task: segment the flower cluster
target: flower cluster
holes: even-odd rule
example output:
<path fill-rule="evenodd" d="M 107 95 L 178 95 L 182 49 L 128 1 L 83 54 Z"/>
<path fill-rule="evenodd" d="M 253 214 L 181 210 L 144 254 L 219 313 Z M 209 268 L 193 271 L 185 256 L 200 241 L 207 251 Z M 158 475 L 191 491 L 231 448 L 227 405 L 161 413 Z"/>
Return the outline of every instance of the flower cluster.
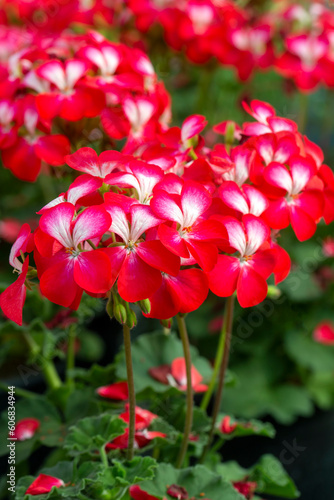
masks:
<path fill-rule="evenodd" d="M 250 1 L 244 8 L 229 0 L 222 2 L 215 0 L 135 0 L 106 2 L 99 0 L 88 2 L 78 1 L 50 3 L 37 0 L 26 2 L 10 0 L 3 2 L 4 8 L 1 21 L 5 27 L 14 18 L 29 28 L 22 34 L 18 28 L 10 29 L 8 34 L 4 28 L 1 37 L 5 39 L 5 47 L 14 48 L 16 53 L 13 59 L 14 71 L 21 74 L 17 65 L 27 44 L 39 33 L 35 56 L 25 59 L 24 72 L 29 61 L 45 51 L 45 39 L 42 44 L 40 36 L 46 35 L 52 39 L 64 30 L 78 25 L 86 31 L 90 26 L 98 29 L 108 26 L 118 31 L 123 40 L 134 45 L 155 43 L 156 39 L 150 40 L 150 29 L 158 25 L 162 27 L 166 41 L 171 48 L 178 51 L 184 51 L 189 60 L 201 65 L 213 58 L 223 65 L 233 67 L 242 81 L 247 80 L 254 71 L 271 68 L 288 78 L 292 79 L 300 90 L 307 92 L 313 90 L 319 83 L 334 87 L 334 14 L 323 0 L 300 2 L 269 2 L 266 8 L 255 8 Z M 92 52 L 94 69 L 98 68 L 103 78 L 113 76 L 117 57 L 117 49 L 110 62 L 106 62 L 104 55 Z M 62 55 L 67 51 L 68 32 L 57 46 Z M 133 36 L 133 24 L 139 32 Z M 82 42 L 82 37 L 77 36 L 76 44 Z"/>
<path fill-rule="evenodd" d="M 204 117 L 196 115 L 187 118 L 181 128 L 175 127 L 159 133 L 149 142 L 142 142 L 129 154 L 107 151 L 98 156 L 92 148 L 82 148 L 64 159 L 72 169 L 82 172 L 64 193 L 40 210 L 39 227 L 31 234 L 28 223 L 23 226 L 11 252 L 10 263 L 20 276 L 0 297 L 0 304 L 6 316 L 21 324 L 26 287 L 37 274 L 41 293 L 51 301 L 62 306 L 77 309 L 84 291 L 92 296 L 109 298 L 109 308 L 122 323 L 128 321 L 132 327 L 136 319 L 128 304 L 138 302 L 145 316 L 166 320 L 180 313 L 188 313 L 198 308 L 206 299 L 209 289 L 218 296 L 227 297 L 236 292 L 241 307 L 252 307 L 264 300 L 267 294 L 267 278 L 273 274 L 277 285 L 290 271 L 290 259 L 286 251 L 277 244 L 278 232 L 290 225 L 300 241 L 311 238 L 322 216 L 327 224 L 334 219 L 334 178 L 331 169 L 324 164 L 321 149 L 299 133 L 295 122 L 277 116 L 271 105 L 254 100 L 244 108 L 256 120 L 242 124 L 222 123 L 214 127 L 217 132 L 226 134 L 226 143 L 207 148 L 200 134 L 206 124 Z M 33 251 L 36 270 L 28 265 Z"/>
<path fill-rule="evenodd" d="M 2 48 L 0 63 L 1 82 L 0 87 L 0 148 L 3 164 L 19 179 L 31 182 L 35 181 L 43 165 L 58 166 L 64 164 L 64 157 L 85 140 L 89 142 L 99 141 L 108 143 L 127 138 L 125 151 L 130 151 L 144 139 L 149 140 L 150 134 L 163 130 L 170 116 L 169 97 L 162 83 L 158 82 L 153 68 L 147 56 L 138 49 L 131 49 L 124 45 L 110 42 L 97 32 L 90 32 L 84 35 L 68 33 L 53 34 L 45 38 L 43 32 L 33 32 L 26 28 L 0 26 L 0 36 Z"/>

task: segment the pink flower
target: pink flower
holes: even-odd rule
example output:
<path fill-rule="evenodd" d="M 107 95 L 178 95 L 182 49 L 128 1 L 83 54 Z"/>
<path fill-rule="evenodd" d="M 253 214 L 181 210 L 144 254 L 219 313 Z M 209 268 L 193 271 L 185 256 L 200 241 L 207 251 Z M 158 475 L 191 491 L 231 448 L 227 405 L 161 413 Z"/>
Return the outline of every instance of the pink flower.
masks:
<path fill-rule="evenodd" d="M 175 358 L 170 365 L 162 365 L 158 367 L 150 368 L 149 373 L 153 378 L 164 384 L 169 385 L 176 387 L 181 391 L 185 391 L 187 387 L 186 367 L 184 358 Z M 191 370 L 191 379 L 192 387 L 195 392 L 205 392 L 209 386 L 201 383 L 203 378 L 196 368 L 192 365 Z"/>
<path fill-rule="evenodd" d="M 314 340 L 320 343 L 327 345 L 334 345 L 334 325 L 329 321 L 324 321 L 320 323 L 319 323 L 315 329 L 313 333 L 313 336 Z"/>
<path fill-rule="evenodd" d="M 282 131 L 294 133 L 297 131 L 297 125 L 291 120 L 284 118 L 277 117 L 274 108 L 267 103 L 256 100 L 252 100 L 250 104 L 243 102 L 243 106 L 246 111 L 258 121 L 254 123 L 245 123 L 243 129 L 243 134 L 250 136 L 257 136 L 268 133 L 277 133 Z"/>
<path fill-rule="evenodd" d="M 237 423 L 231 424 L 231 417 L 229 416 L 225 416 L 221 421 L 219 425 L 219 430 L 224 434 L 229 434 L 233 433 L 237 426 Z"/>
<path fill-rule="evenodd" d="M 47 493 L 51 491 L 53 487 L 59 488 L 65 486 L 65 484 L 62 480 L 55 477 L 43 474 L 40 474 L 33 482 L 28 488 L 25 493 L 27 495 L 41 495 Z"/>

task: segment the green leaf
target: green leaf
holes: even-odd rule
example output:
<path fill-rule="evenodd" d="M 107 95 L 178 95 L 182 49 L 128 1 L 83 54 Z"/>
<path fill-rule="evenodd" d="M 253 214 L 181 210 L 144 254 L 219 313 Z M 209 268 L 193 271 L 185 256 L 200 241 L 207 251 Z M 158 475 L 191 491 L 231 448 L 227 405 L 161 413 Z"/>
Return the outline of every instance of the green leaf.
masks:
<path fill-rule="evenodd" d="M 300 332 L 288 332 L 285 336 L 285 346 L 289 355 L 297 364 L 316 372 L 324 372 L 332 370 L 334 366 L 334 349 L 328 346 L 319 344 L 308 336 Z"/>
<path fill-rule="evenodd" d="M 72 456 L 88 453 L 95 453 L 103 446 L 117 437 L 123 434 L 126 427 L 126 425 L 124 421 L 113 415 L 106 413 L 99 416 L 91 417 L 87 417 L 81 420 L 75 425 L 71 427 L 65 441 L 65 447 Z"/>
<path fill-rule="evenodd" d="M 136 457 L 130 461 L 122 463 L 122 462 L 116 460 L 112 461 L 115 467 L 112 468 L 113 474 L 115 478 L 115 484 L 125 486 L 134 484 L 145 480 L 152 479 L 154 476 L 157 463 L 153 458 L 149 457 Z"/>
<path fill-rule="evenodd" d="M 162 463 L 157 467 L 153 480 L 141 482 L 140 487 L 145 492 L 162 500 L 167 497 L 166 493 L 169 486 L 173 485 L 177 485 L 185 488 L 188 494 L 189 498 L 199 499 L 207 498 L 211 500 L 245 500 L 243 496 L 238 493 L 229 482 L 225 480 L 220 476 L 213 473 L 204 466 L 200 465 L 194 467 L 179 470 L 168 464 Z"/>
<path fill-rule="evenodd" d="M 299 493 L 294 483 L 284 469 L 278 459 L 271 455 L 264 455 L 252 469 L 250 475 L 250 480 L 254 481 L 258 484 L 256 491 L 259 493 L 263 493 L 286 498 L 298 498 Z"/>
<path fill-rule="evenodd" d="M 216 432 L 227 441 L 236 437 L 243 437 L 253 435 L 257 435 L 272 438 L 275 436 L 275 430 L 273 426 L 268 422 L 264 422 L 257 420 L 251 419 L 247 421 L 231 419 L 230 425 L 237 424 L 237 425 L 233 432 L 229 433 L 222 433 L 217 427 Z M 221 414 L 218 418 L 218 423 L 227 415 Z"/>
<path fill-rule="evenodd" d="M 175 358 L 184 356 L 181 342 L 173 332 L 167 335 L 161 332 L 154 332 L 142 335 L 132 344 L 133 367 L 135 375 L 135 388 L 137 393 L 151 387 L 157 393 L 169 392 L 173 394 L 178 394 L 177 389 L 159 382 L 149 375 L 150 368 L 171 363 Z M 212 368 L 207 360 L 199 356 L 197 349 L 192 346 L 191 351 L 192 363 L 203 377 L 203 383 L 209 382 L 212 372 Z M 127 379 L 125 357 L 124 350 L 116 357 L 116 372 L 118 379 L 123 380 Z"/>

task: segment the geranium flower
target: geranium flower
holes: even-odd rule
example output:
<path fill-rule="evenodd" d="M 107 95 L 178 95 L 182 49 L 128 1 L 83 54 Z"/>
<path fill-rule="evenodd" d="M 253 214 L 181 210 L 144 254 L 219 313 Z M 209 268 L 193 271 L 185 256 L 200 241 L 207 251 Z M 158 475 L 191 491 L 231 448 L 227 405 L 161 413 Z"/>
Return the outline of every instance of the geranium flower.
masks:
<path fill-rule="evenodd" d="M 135 447 L 140 448 L 147 446 L 152 440 L 158 437 L 165 438 L 166 434 L 156 431 L 149 431 L 148 429 L 151 423 L 159 416 L 149 411 L 136 406 L 135 411 Z M 110 443 L 106 444 L 106 450 L 117 449 L 126 449 L 128 445 L 129 428 L 126 428 L 124 434 L 116 438 Z M 123 420 L 128 424 L 130 419 L 129 411 L 129 407 L 128 403 L 125 407 L 126 411 L 118 416 Z"/>
<path fill-rule="evenodd" d="M 170 385 L 177 388 L 181 391 L 186 391 L 187 383 L 185 359 L 180 357 L 181 358 L 175 358 L 170 365 L 162 365 L 157 367 L 153 367 L 149 369 L 149 373 L 151 377 L 160 382 L 167 385 Z M 209 386 L 201 383 L 203 378 L 196 368 L 192 365 L 191 370 L 191 381 L 194 392 L 205 392 Z"/>
<path fill-rule="evenodd" d="M 77 296 L 82 294 L 82 290 L 97 294 L 106 293 L 112 285 L 112 278 L 110 261 L 102 250 L 93 250 L 85 241 L 101 237 L 109 228 L 111 221 L 110 215 L 101 207 L 90 207 L 86 209 L 73 221 L 75 213 L 75 207 L 69 203 L 63 203 L 46 211 L 41 217 L 39 229 L 35 234 L 35 243 L 41 256 L 49 259 L 40 273 L 40 285 L 42 294 L 53 302 L 68 308 L 73 304 L 77 307 Z"/>
<path fill-rule="evenodd" d="M 319 323 L 315 329 L 313 333 L 313 337 L 315 341 L 326 345 L 334 345 L 334 325 L 329 321 L 324 321 L 320 323 Z"/>
<path fill-rule="evenodd" d="M 315 233 L 316 227 L 316 221 L 323 215 L 324 202 L 322 194 L 318 189 L 305 189 L 306 185 L 316 173 L 313 163 L 305 158 L 299 157 L 295 157 L 289 161 L 290 169 L 281 164 L 273 162 L 265 169 L 264 176 L 265 180 L 274 187 L 285 191 L 286 195 L 271 201 L 269 206 L 263 215 L 268 224 L 275 229 L 281 229 L 286 227 L 291 223 L 293 229 L 297 237 L 300 241 L 304 241 L 310 238 Z"/>
<path fill-rule="evenodd" d="M 257 483 L 256 482 L 244 481 L 238 481 L 236 482 L 232 482 L 233 487 L 240 493 L 248 500 L 251 500 L 257 487 Z"/>
<path fill-rule="evenodd" d="M 40 422 L 38 419 L 32 418 L 25 418 L 16 422 L 15 427 L 14 436 L 10 436 L 15 438 L 19 441 L 23 441 L 32 438 L 40 427 Z"/>
<path fill-rule="evenodd" d="M 254 123 L 244 123 L 243 128 L 243 133 L 248 136 L 257 136 L 269 133 L 276 133 L 284 131 L 293 133 L 297 132 L 297 124 L 291 120 L 285 118 L 277 117 L 275 110 L 272 106 L 264 102 L 256 100 L 252 100 L 249 105 L 245 102 L 243 102 L 243 106 L 246 112 L 258 121 Z"/>
<path fill-rule="evenodd" d="M 117 205 L 112 205 L 107 202 L 105 207 L 112 217 L 111 231 L 117 234 L 123 241 L 116 246 L 105 248 L 104 251 L 110 259 L 114 281 L 118 278 L 117 285 L 119 294 L 125 301 L 134 302 L 150 298 L 162 283 L 161 271 L 176 277 L 179 271 L 180 260 L 157 240 L 143 240 L 142 235 L 146 231 L 159 225 L 162 221 L 156 217 L 148 206 L 133 204 L 129 209 L 130 226 L 125 209 Z"/>
<path fill-rule="evenodd" d="M 267 285 L 266 280 L 273 271 L 275 266 L 275 257 L 272 250 L 259 250 L 262 245 L 268 240 L 270 233 L 268 226 L 260 219 L 252 215 L 244 215 L 241 222 L 234 218 L 227 216 L 223 222 L 227 230 L 231 247 L 239 252 L 238 257 L 219 254 L 217 264 L 211 272 L 207 273 L 210 289 L 217 295 L 223 297 L 227 297 L 233 294 L 236 290 L 239 303 L 243 307 L 250 307 L 256 305 L 265 299 L 267 294 Z"/>
<path fill-rule="evenodd" d="M 237 423 L 235 423 L 231 424 L 231 417 L 229 416 L 225 416 L 218 425 L 219 430 L 224 434 L 230 434 L 234 432 L 234 431 L 237 427 Z"/>
<path fill-rule="evenodd" d="M 55 477 L 43 474 L 39 474 L 39 475 L 28 488 L 25 493 L 27 495 L 40 495 L 48 493 L 52 490 L 53 487 L 59 488 L 65 486 L 65 484 L 62 480 Z"/>
<path fill-rule="evenodd" d="M 96 389 L 97 394 L 101 396 L 102 397 L 114 400 L 122 401 L 123 400 L 127 400 L 129 396 L 128 393 L 128 386 L 127 382 L 123 381 L 121 382 L 117 382 L 113 384 L 106 386 L 102 386 Z"/>
<path fill-rule="evenodd" d="M 216 243 L 226 238 L 226 232 L 224 228 L 218 221 L 210 220 L 203 220 L 202 217 L 211 204 L 212 198 L 207 190 L 198 183 L 190 181 L 186 181 L 183 186 L 180 197 L 176 198 L 165 191 L 156 189 L 153 199 L 151 201 L 151 206 L 155 214 L 165 220 L 174 221 L 173 226 L 166 224 L 161 224 L 158 230 L 158 234 L 161 241 L 170 251 L 177 255 L 186 259 L 192 256 L 195 260 L 203 269 L 207 271 L 212 269 L 216 262 L 218 253 Z"/>

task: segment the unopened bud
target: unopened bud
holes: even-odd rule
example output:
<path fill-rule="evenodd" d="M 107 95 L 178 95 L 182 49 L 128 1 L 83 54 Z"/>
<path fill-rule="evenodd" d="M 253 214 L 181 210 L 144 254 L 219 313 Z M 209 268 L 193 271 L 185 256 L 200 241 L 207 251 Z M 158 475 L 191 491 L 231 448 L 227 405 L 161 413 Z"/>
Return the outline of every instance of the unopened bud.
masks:
<path fill-rule="evenodd" d="M 234 142 L 235 127 L 235 123 L 231 121 L 227 123 L 225 135 L 225 144 L 228 151 L 231 145 L 232 146 Z"/>
<path fill-rule="evenodd" d="M 127 326 L 131 329 L 137 325 L 137 320 L 135 312 L 131 309 L 129 308 L 127 312 L 127 320 L 126 322 Z"/>
<path fill-rule="evenodd" d="M 124 305 L 117 303 L 119 304 L 115 304 L 113 310 L 113 314 L 116 320 L 121 324 L 127 324 L 128 317 L 126 309 Z"/>
<path fill-rule="evenodd" d="M 167 329 L 171 329 L 172 322 L 172 318 L 167 319 L 161 320 L 160 321 L 161 325 L 165 328 Z"/>
<path fill-rule="evenodd" d="M 144 314 L 149 314 L 151 310 L 151 304 L 149 299 L 145 299 L 137 302 L 140 308 Z"/>
<path fill-rule="evenodd" d="M 111 320 L 114 316 L 114 302 L 112 294 L 111 293 L 106 306 L 106 311 L 110 318 Z"/>

